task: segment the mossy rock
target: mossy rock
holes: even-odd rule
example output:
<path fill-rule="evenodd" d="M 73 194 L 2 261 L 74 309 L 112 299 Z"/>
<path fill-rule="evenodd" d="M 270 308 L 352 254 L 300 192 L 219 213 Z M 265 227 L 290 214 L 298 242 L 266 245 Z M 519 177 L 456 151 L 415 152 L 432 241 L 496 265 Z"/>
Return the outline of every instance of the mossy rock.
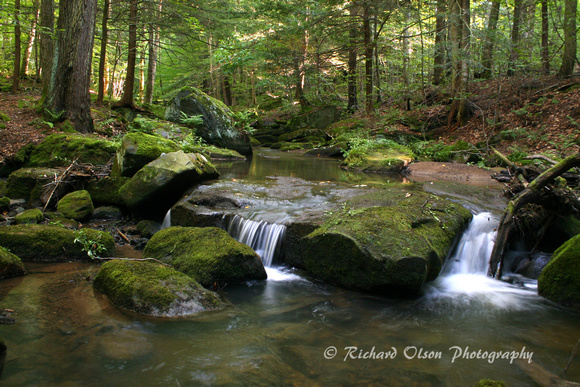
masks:
<path fill-rule="evenodd" d="M 299 129 L 292 132 L 283 134 L 279 136 L 279 141 L 291 142 L 295 140 L 300 140 L 309 137 L 313 136 L 317 138 L 322 138 L 322 140 L 324 136 L 324 132 L 322 130 L 305 128 L 306 129 Z"/>
<path fill-rule="evenodd" d="M 122 218 L 122 214 L 121 210 L 117 207 L 111 206 L 102 206 L 95 208 L 91 215 L 91 220 L 119 220 Z"/>
<path fill-rule="evenodd" d="M 6 197 L 0 197 L 0 210 L 5 211 L 9 209 L 10 207 L 10 202 L 11 204 L 10 198 Z"/>
<path fill-rule="evenodd" d="M 4 196 L 6 193 L 6 188 L 7 182 L 4 180 L 0 180 L 0 197 Z"/>
<path fill-rule="evenodd" d="M 344 161 L 344 165 L 349 169 L 367 172 L 386 173 L 400 173 L 404 166 L 410 163 L 415 157 L 412 151 L 407 147 L 397 144 L 390 140 L 379 141 L 375 142 L 367 140 L 366 145 L 355 146 L 348 151 L 346 159 Z"/>
<path fill-rule="evenodd" d="M 0 227 L 0 245 L 8 249 L 13 253 L 25 261 L 46 262 L 55 262 L 73 260 L 89 260 L 87 253 L 83 251 L 83 246 L 79 242 L 75 243 L 76 235 L 73 231 L 62 227 L 51 225 L 16 225 L 14 226 Z M 105 246 L 106 250 L 102 255 L 113 256 L 115 246 L 113 237 L 108 233 L 96 230 L 89 229 L 85 229 L 84 233 L 92 240 L 97 240 Z"/>
<path fill-rule="evenodd" d="M 171 265 L 180 271 L 185 273 L 206 287 L 221 287 L 251 280 L 259 280 L 266 279 L 267 275 L 260 258 L 251 248 L 235 240 L 223 230 L 215 227 L 198 228 L 194 227 L 169 227 L 156 233 L 147 244 L 144 251 L 144 256 L 159 259 Z"/>
<path fill-rule="evenodd" d="M 44 220 L 44 216 L 41 210 L 37 209 L 30 209 L 22 212 L 16 215 L 14 219 L 16 224 L 38 224 Z"/>
<path fill-rule="evenodd" d="M 122 260 L 113 260 L 103 264 L 93 283 L 96 290 L 105 294 L 115 306 L 139 313 L 157 316 L 171 317 L 195 314 L 205 311 L 218 309 L 221 305 L 219 297 L 214 293 L 205 289 L 188 276 L 172 268 L 156 262 L 145 262 Z"/>
<path fill-rule="evenodd" d="M 57 226 L 73 230 L 77 230 L 79 228 L 79 224 L 80 223 L 75 220 L 67 218 L 60 216 L 61 217 L 56 217 L 52 219 L 49 223 L 51 225 Z"/>
<path fill-rule="evenodd" d="M 117 177 L 110 176 L 97 180 L 90 180 L 85 188 L 90 194 L 92 201 L 95 206 L 109 206 L 124 207 L 125 205 L 124 201 L 119 193 L 119 189 L 131 179 L 127 177 Z"/>
<path fill-rule="evenodd" d="M 157 232 L 161 230 L 161 226 L 162 225 L 157 222 L 150 220 L 142 220 L 138 222 L 136 226 L 138 230 L 142 237 L 146 238 L 150 238 Z"/>
<path fill-rule="evenodd" d="M 340 120 L 342 116 L 342 110 L 334 106 L 324 106 L 311 109 L 293 117 L 288 123 L 286 127 L 288 132 L 292 132 L 301 129 L 307 128 L 324 129 L 328 127 L 332 124 Z"/>
<path fill-rule="evenodd" d="M 160 136 L 137 132 L 125 134 L 121 145 L 117 151 L 112 172 L 112 176 L 120 176 L 131 177 L 147 164 L 161 156 L 164 153 L 174 152 L 179 150 L 179 146 L 174 142 Z"/>
<path fill-rule="evenodd" d="M 170 121 L 181 123 L 184 114 L 189 117 L 199 115 L 203 118 L 203 124 L 196 128 L 196 135 L 200 137 L 209 144 L 222 148 L 232 149 L 245 156 L 249 156 L 253 153 L 249 137 L 245 132 L 234 127 L 233 113 L 224 103 L 212 97 L 193 87 L 185 87 L 178 91 L 171 101 L 165 113 L 165 118 Z"/>
<path fill-rule="evenodd" d="M 457 235 L 463 231 L 471 218 L 471 213 L 461 206 L 436 196 L 417 192 L 408 197 L 404 192 L 400 192 L 397 198 L 393 198 L 395 205 L 367 207 L 370 202 L 360 209 L 346 209 L 335 213 L 327 219 L 323 225 L 303 238 L 303 266 L 311 274 L 321 279 L 344 287 L 375 292 L 385 295 L 416 294 L 424 283 L 437 277 Z M 362 196 L 355 200 L 363 200 Z"/>
<path fill-rule="evenodd" d="M 475 387 L 505 387 L 507 386 L 505 382 L 503 381 L 498 381 L 490 379 L 482 379 L 477 383 L 472 386 Z"/>
<path fill-rule="evenodd" d="M 456 143 L 444 147 L 439 151 L 435 153 L 434 158 L 435 161 L 444 162 L 450 161 L 459 163 L 476 162 L 481 160 L 478 149 L 473 145 L 465 141 L 457 141 Z"/>
<path fill-rule="evenodd" d="M 12 199 L 39 200 L 40 194 L 43 186 L 50 181 L 54 181 L 55 177 L 60 175 L 61 171 L 57 169 L 47 168 L 22 168 L 11 173 L 7 181 L 6 195 Z"/>
<path fill-rule="evenodd" d="M 186 154 L 182 151 L 177 152 L 168 153 L 148 164 L 133 176 L 129 182 L 122 186 L 119 192 L 123 200 L 128 207 L 137 211 L 141 208 L 145 210 L 165 213 L 169 207 L 174 204 L 184 191 L 196 183 L 220 176 L 212 163 L 203 155 L 194 153 Z"/>
<path fill-rule="evenodd" d="M 62 213 L 65 217 L 80 221 L 89 218 L 92 213 L 93 213 L 94 207 L 90 194 L 87 190 L 80 190 L 69 193 L 59 200 L 57 207 L 58 212 Z"/>
<path fill-rule="evenodd" d="M 538 293 L 542 296 L 562 305 L 580 308 L 580 234 L 567 241 L 554 252 L 552 259 L 542 271 L 538 279 Z"/>
<path fill-rule="evenodd" d="M 26 271 L 19 257 L 13 254 L 4 247 L 0 247 L 0 279 L 2 279 L 25 275 Z"/>
<path fill-rule="evenodd" d="M 89 163 L 95 165 L 104 165 L 108 163 L 115 153 L 117 147 L 115 143 L 95 136 L 89 136 L 78 134 L 69 134 L 57 133 L 47 137 L 33 149 L 26 164 L 27 167 L 55 167 L 68 166 L 76 159 L 78 163 Z"/>

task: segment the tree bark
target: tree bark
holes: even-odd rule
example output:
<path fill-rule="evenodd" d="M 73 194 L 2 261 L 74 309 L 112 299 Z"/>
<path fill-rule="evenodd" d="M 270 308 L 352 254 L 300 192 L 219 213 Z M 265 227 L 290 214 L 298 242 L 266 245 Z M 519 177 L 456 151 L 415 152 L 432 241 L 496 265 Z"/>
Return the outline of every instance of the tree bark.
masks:
<path fill-rule="evenodd" d="M 528 185 L 528 187 L 521 192 L 513 199 L 509 203 L 501 218 L 494 247 L 490 259 L 490 263 L 488 275 L 497 278 L 501 278 L 503 267 L 503 259 L 511 234 L 514 229 L 514 217 L 523 206 L 538 199 L 542 193 L 543 188 L 547 185 L 552 183 L 556 178 L 572 168 L 580 166 L 580 152 L 570 156 L 541 174 Z"/>
<path fill-rule="evenodd" d="M 26 77 L 28 71 L 30 59 L 35 41 L 36 37 L 37 25 L 40 11 L 39 6 L 39 0 L 34 0 L 33 7 L 34 17 L 32 21 L 31 27 L 25 52 L 22 57 L 22 62 L 20 68 L 20 78 Z"/>
<path fill-rule="evenodd" d="M 349 8 L 350 18 L 349 34 L 348 53 L 348 62 L 347 85 L 347 92 L 348 96 L 347 111 L 353 113 L 358 109 L 357 86 L 357 49 L 358 23 L 357 21 L 359 6 L 354 4 Z"/>
<path fill-rule="evenodd" d="M 374 111 L 373 84 L 373 50 L 370 17 L 370 5 L 365 3 L 363 14 L 363 38 L 365 50 L 365 90 L 366 104 L 365 102 L 366 112 L 369 114 Z"/>
<path fill-rule="evenodd" d="M 509 65 L 507 73 L 508 76 L 512 76 L 516 73 L 518 65 L 519 54 L 520 46 L 520 31 L 522 15 L 523 7 L 523 0 L 515 0 L 511 34 L 510 41 L 511 39 L 510 56 Z"/>
<path fill-rule="evenodd" d="M 117 106 L 122 107 L 134 107 L 134 96 L 135 76 L 137 49 L 137 26 L 138 4 L 138 0 L 131 0 L 129 10 L 129 30 L 128 53 L 126 76 L 122 97 Z"/>
<path fill-rule="evenodd" d="M 14 65 L 13 70 L 12 89 L 12 93 L 17 93 L 19 86 L 20 70 L 21 48 L 21 40 L 20 17 L 20 0 L 15 0 L 14 7 Z"/>
<path fill-rule="evenodd" d="M 470 113 L 469 104 L 466 97 L 468 92 L 469 70 L 468 64 L 470 45 L 470 0 L 453 0 L 451 8 L 450 19 L 450 36 L 452 47 L 452 59 L 453 69 L 452 88 L 454 95 L 454 99 L 451 105 L 448 120 L 449 126 L 454 122 L 464 125 L 467 121 Z"/>
<path fill-rule="evenodd" d="M 150 104 L 153 102 L 153 95 L 154 91 L 158 58 L 158 52 L 160 41 L 160 33 L 158 23 L 152 23 L 149 28 L 149 37 L 148 58 L 147 79 L 145 89 L 145 95 L 144 102 Z M 158 4 L 157 13 L 158 17 L 161 14 L 163 5 L 163 0 L 159 0 Z"/>
<path fill-rule="evenodd" d="M 487 25 L 487 33 L 486 40 L 483 52 L 482 64 L 484 69 L 482 73 L 482 78 L 487 79 L 492 78 L 493 68 L 493 57 L 494 47 L 496 44 L 497 27 L 499 16 L 500 4 L 500 0 L 493 0 L 491 6 L 490 12 Z"/>
<path fill-rule="evenodd" d="M 574 66 L 576 62 L 577 47 L 576 24 L 577 0 L 565 0 L 564 31 L 564 49 L 561 66 L 559 72 L 559 76 L 568 76 L 572 75 Z"/>
<path fill-rule="evenodd" d="M 47 98 L 50 85 L 50 79 L 53 65 L 54 45 L 52 37 L 54 29 L 54 0 L 41 0 L 40 17 L 40 61 L 42 85 L 42 101 Z"/>
<path fill-rule="evenodd" d="M 444 0 L 437 0 L 436 17 L 436 28 L 435 45 L 433 77 L 433 85 L 439 85 L 444 81 L 445 75 L 446 49 L 446 42 L 447 28 L 446 24 L 447 2 Z"/>
<path fill-rule="evenodd" d="M 542 71 L 544 75 L 548 75 L 550 71 L 549 56 L 549 33 L 548 4 L 547 0 L 541 0 L 541 18 L 542 22 L 541 43 L 541 51 Z"/>
<path fill-rule="evenodd" d="M 105 81 L 106 59 L 108 40 L 108 23 L 110 8 L 110 0 L 104 0 L 103 12 L 102 19 L 102 29 L 101 42 L 99 63 L 98 86 L 98 90 L 97 103 L 102 105 L 104 103 L 105 87 Z"/>
<path fill-rule="evenodd" d="M 57 40 L 55 50 L 55 62 L 53 66 L 47 101 L 45 105 L 54 117 L 71 120 L 75 129 L 79 132 L 84 133 L 92 132 L 94 128 L 90 108 L 91 101 L 89 92 L 90 84 L 92 49 L 94 42 L 94 34 L 97 0 L 61 0 L 58 22 Z"/>

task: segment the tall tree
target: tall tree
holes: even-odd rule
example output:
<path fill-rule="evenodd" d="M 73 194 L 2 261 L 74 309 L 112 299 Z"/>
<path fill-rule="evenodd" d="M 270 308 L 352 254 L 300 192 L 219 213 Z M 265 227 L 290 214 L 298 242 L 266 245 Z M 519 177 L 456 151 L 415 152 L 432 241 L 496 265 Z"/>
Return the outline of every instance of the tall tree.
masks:
<path fill-rule="evenodd" d="M 519 53 L 520 49 L 520 32 L 523 13 L 524 0 L 514 0 L 514 7 L 512 25 L 511 33 L 510 38 L 511 42 L 509 66 L 507 74 L 510 76 L 514 75 L 518 66 Z"/>
<path fill-rule="evenodd" d="M 20 16 L 20 0 L 15 0 L 14 7 L 14 61 L 13 72 L 12 89 L 12 93 L 17 93 L 19 87 L 20 69 L 21 45 L 21 39 Z"/>
<path fill-rule="evenodd" d="M 47 98 L 50 84 L 50 80 L 53 62 L 53 57 L 54 45 L 53 41 L 54 21 L 54 0 L 41 0 L 40 15 L 40 61 L 42 85 L 42 97 L 44 101 Z"/>
<path fill-rule="evenodd" d="M 153 95 L 157 70 L 158 56 L 158 52 L 160 41 L 160 32 L 159 25 L 154 22 L 149 24 L 148 39 L 148 57 L 147 78 L 145 88 L 145 93 L 144 102 L 150 104 L 153 100 Z M 154 15 L 158 15 L 157 19 L 159 18 L 163 9 L 163 0 L 158 0 L 157 10 L 154 10 Z"/>
<path fill-rule="evenodd" d="M 373 49 L 371 27 L 371 11 L 369 1 L 363 5 L 363 40 L 365 56 L 365 99 L 366 97 L 365 107 L 367 113 L 372 113 L 374 109 L 373 86 Z"/>
<path fill-rule="evenodd" d="M 100 53 L 99 64 L 98 85 L 98 89 L 97 104 L 103 104 L 104 100 L 105 88 L 105 81 L 106 59 L 108 40 L 108 24 L 110 8 L 110 0 L 104 0 L 102 20 L 102 28 Z"/>
<path fill-rule="evenodd" d="M 347 110 L 352 113 L 358 109 L 357 86 L 357 52 L 358 24 L 358 20 L 359 5 L 353 2 L 349 9 L 350 18 L 349 29 L 348 56 L 347 90 L 348 100 Z"/>
<path fill-rule="evenodd" d="M 572 75 L 574 66 L 576 62 L 577 46 L 576 23 L 576 17 L 578 0 L 565 0 L 564 29 L 564 49 L 561 66 L 559 72 L 560 76 L 568 76 Z"/>
<path fill-rule="evenodd" d="M 468 61 L 470 56 L 469 52 L 470 46 L 470 0 L 452 0 L 450 16 L 450 37 L 452 48 L 452 63 L 453 69 L 452 82 L 452 86 L 454 97 L 450 110 L 449 119 L 449 123 L 456 122 L 460 123 L 461 125 L 465 124 L 469 116 L 469 103 L 467 98 L 469 75 L 469 68 Z"/>
<path fill-rule="evenodd" d="M 39 6 L 40 8 L 39 0 L 34 0 L 33 5 L 33 18 L 28 38 L 28 41 L 23 55 L 22 56 L 22 62 L 20 68 L 20 77 L 24 77 L 28 74 L 28 69 L 33 47 L 36 37 L 37 24 L 39 16 Z"/>
<path fill-rule="evenodd" d="M 487 26 L 486 37 L 483 52 L 482 63 L 483 67 L 482 78 L 487 79 L 491 78 L 493 70 L 493 54 L 495 50 L 494 48 L 497 43 L 497 26 L 499 18 L 500 0 L 492 0 Z"/>
<path fill-rule="evenodd" d="M 541 24 L 542 28 L 541 37 L 541 51 L 542 71 L 544 75 L 548 75 L 550 71 L 549 54 L 549 35 L 548 2 L 547 0 L 541 0 L 541 18 L 542 22 Z"/>
<path fill-rule="evenodd" d="M 136 66 L 137 48 L 137 29 L 138 7 L 138 0 L 131 0 L 129 6 L 129 29 L 128 52 L 127 66 L 125 82 L 121 99 L 118 104 L 118 106 L 134 107 L 134 102 L 135 71 Z"/>
<path fill-rule="evenodd" d="M 92 52 L 94 41 L 95 20 L 97 7 L 97 0 L 61 0 L 57 28 L 56 52 L 48 95 L 45 107 L 50 110 L 52 115 L 58 116 L 62 119 L 72 120 L 75 130 L 82 133 L 92 132 L 94 128 L 90 108 L 91 101 L 89 92 L 90 82 Z"/>
<path fill-rule="evenodd" d="M 433 68 L 433 84 L 438 85 L 442 83 L 445 75 L 446 47 L 446 37 L 447 33 L 446 22 L 447 4 L 446 0 L 437 0 L 436 11 L 436 23 L 435 48 Z"/>

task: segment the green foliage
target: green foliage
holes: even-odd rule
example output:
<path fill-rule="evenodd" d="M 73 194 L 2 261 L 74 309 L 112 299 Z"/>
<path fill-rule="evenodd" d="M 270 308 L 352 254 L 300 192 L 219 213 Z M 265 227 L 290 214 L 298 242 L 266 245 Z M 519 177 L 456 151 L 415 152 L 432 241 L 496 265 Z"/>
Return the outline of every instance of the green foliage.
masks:
<path fill-rule="evenodd" d="M 200 126 L 204 124 L 203 116 L 202 115 L 198 115 L 188 116 L 185 112 L 181 111 L 181 117 L 180 122 L 186 126 L 194 128 Z"/>
<path fill-rule="evenodd" d="M 183 138 L 177 141 L 177 143 L 183 151 L 188 152 L 197 152 L 201 148 L 207 145 L 204 140 L 200 137 L 194 135 L 194 134 L 190 133 Z"/>
<path fill-rule="evenodd" d="M 445 148 L 446 145 L 440 141 L 420 141 L 410 145 L 411 149 L 415 155 L 420 158 L 432 160 L 436 159 L 436 155 Z"/>
<path fill-rule="evenodd" d="M 107 252 L 107 248 L 101 240 L 102 234 L 91 234 L 86 231 L 86 229 L 82 229 L 74 231 L 74 243 L 82 245 L 82 251 L 87 253 L 88 256 L 92 259 L 99 257 L 101 253 Z"/>
<path fill-rule="evenodd" d="M 144 118 L 138 114 L 129 126 L 129 132 L 137 132 L 149 134 L 153 135 L 156 128 L 155 122 L 149 119 Z"/>
<path fill-rule="evenodd" d="M 234 124 L 238 129 L 242 130 L 246 133 L 251 134 L 255 133 L 255 129 L 250 125 L 258 119 L 258 115 L 255 109 L 250 109 L 246 111 L 241 111 L 233 112 L 234 118 Z"/>

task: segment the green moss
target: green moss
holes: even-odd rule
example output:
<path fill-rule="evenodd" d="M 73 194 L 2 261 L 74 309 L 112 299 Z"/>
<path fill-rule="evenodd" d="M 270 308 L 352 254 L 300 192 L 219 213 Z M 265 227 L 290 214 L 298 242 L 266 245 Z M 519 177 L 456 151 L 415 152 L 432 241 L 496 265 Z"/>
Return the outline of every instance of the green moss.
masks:
<path fill-rule="evenodd" d="M 7 122 L 11 121 L 11 118 L 5 113 L 0 111 L 0 121 Z"/>
<path fill-rule="evenodd" d="M 94 206 L 89 192 L 85 190 L 71 192 L 60 199 L 57 205 L 57 210 L 65 216 L 65 217 L 77 220 L 83 220 L 89 217 L 92 213 L 94 209 Z"/>
<path fill-rule="evenodd" d="M 236 241 L 223 230 L 212 227 L 204 228 L 182 227 L 169 227 L 156 233 L 148 243 L 144 251 L 144 256 L 157 258 L 172 265 L 178 270 L 187 274 L 206 287 L 219 286 L 244 282 L 249 280 L 266 279 L 266 273 L 259 257 L 250 247 Z"/>
<path fill-rule="evenodd" d="M 13 226 L 0 227 L 0 245 L 6 248 L 24 260 L 43 262 L 50 262 L 72 260 L 88 260 L 87 252 L 83 252 L 80 244 L 74 242 L 75 237 L 73 231 L 58 226 L 46 225 L 17 225 Z M 91 230 L 90 235 L 95 238 L 99 238 L 106 248 L 108 256 L 114 256 L 114 238 L 108 233 L 96 230 Z"/>
<path fill-rule="evenodd" d="M 30 209 L 25 211 L 15 216 L 15 224 L 36 224 L 41 222 L 44 220 L 44 216 L 41 210 L 37 209 Z"/>
<path fill-rule="evenodd" d="M 7 181 L 6 194 L 9 197 L 13 199 L 30 199 L 31 197 L 38 196 L 40 191 L 45 184 L 50 181 L 54 181 L 55 177 L 59 175 L 62 172 L 56 169 L 44 168 L 22 168 L 11 173 Z"/>
<path fill-rule="evenodd" d="M 86 188 L 90 195 L 95 206 L 107 205 L 111 205 L 119 207 L 123 207 L 124 203 L 119 193 L 119 189 L 130 180 L 130 178 L 124 177 L 113 177 L 109 176 L 98 180 L 90 180 Z"/>
<path fill-rule="evenodd" d="M 108 163 L 113 156 L 116 150 L 116 143 L 96 137 L 86 136 L 78 134 L 67 134 L 57 133 L 47 137 L 31 152 L 30 157 L 26 165 L 30 167 L 44 166 L 48 167 L 69 166 L 76 158 L 78 163 L 89 163 L 95 165 L 103 165 Z"/>
<path fill-rule="evenodd" d="M 9 278 L 26 274 L 24 267 L 20 258 L 13 254 L 4 247 L 0 247 L 0 279 Z"/>
<path fill-rule="evenodd" d="M 506 387 L 506 383 L 502 381 L 498 381 L 489 379 L 482 379 L 477 383 L 472 386 L 475 387 Z"/>
<path fill-rule="evenodd" d="M 390 140 L 379 140 L 356 138 L 349 140 L 349 149 L 345 154 L 344 164 L 350 169 L 372 172 L 383 172 L 387 173 L 400 172 L 403 167 L 414 159 L 414 155 L 409 148 L 398 144 Z"/>
<path fill-rule="evenodd" d="M 551 300 L 557 303 L 569 306 L 580 307 L 580 234 L 567 241 L 555 251 L 550 262 L 542 271 L 538 279 L 538 293 L 542 296 Z"/>
<path fill-rule="evenodd" d="M 0 210 L 5 210 L 9 209 L 10 205 L 10 199 L 7 197 L 0 197 Z"/>
<path fill-rule="evenodd" d="M 217 295 L 204 289 L 190 277 L 171 268 L 155 262 L 144 262 L 120 260 L 112 260 L 102 265 L 101 269 L 94 280 L 94 288 L 107 295 L 113 304 L 119 307 L 140 313 L 163 316 L 172 315 L 189 314 L 218 308 L 221 303 Z M 188 310 L 183 309 L 183 304 L 187 304 Z"/>
<path fill-rule="evenodd" d="M 0 197 L 4 196 L 6 193 L 6 186 L 7 184 L 5 180 L 0 180 Z"/>

